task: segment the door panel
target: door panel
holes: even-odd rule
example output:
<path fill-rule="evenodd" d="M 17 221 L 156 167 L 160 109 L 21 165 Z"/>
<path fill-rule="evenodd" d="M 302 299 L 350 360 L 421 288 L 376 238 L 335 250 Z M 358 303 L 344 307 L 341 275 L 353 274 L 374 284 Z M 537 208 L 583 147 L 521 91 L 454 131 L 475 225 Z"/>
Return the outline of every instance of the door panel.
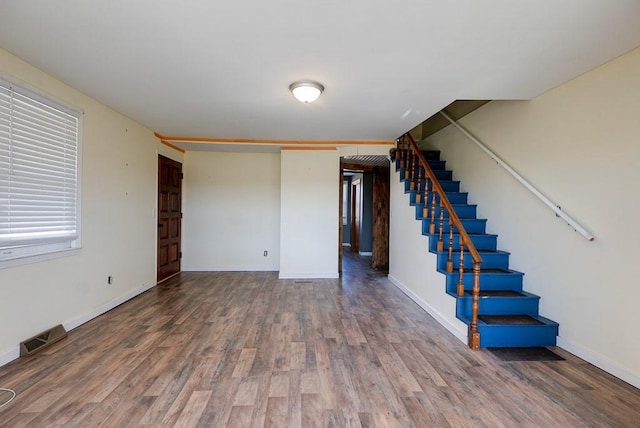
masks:
<path fill-rule="evenodd" d="M 159 185 L 158 192 L 158 253 L 157 280 L 161 281 L 181 271 L 181 224 L 182 214 L 181 210 L 182 164 L 159 155 L 158 166 L 159 175 L 158 180 Z"/>

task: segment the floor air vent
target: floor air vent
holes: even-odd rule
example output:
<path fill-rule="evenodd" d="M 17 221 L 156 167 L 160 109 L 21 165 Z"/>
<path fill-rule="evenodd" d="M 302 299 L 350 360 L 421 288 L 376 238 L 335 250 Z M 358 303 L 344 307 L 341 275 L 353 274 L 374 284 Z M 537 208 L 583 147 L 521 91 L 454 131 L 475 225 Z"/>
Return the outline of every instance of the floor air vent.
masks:
<path fill-rule="evenodd" d="M 59 341 L 67 336 L 67 332 L 62 325 L 58 325 L 20 343 L 20 357 L 31 355 L 41 350 L 50 345 Z"/>

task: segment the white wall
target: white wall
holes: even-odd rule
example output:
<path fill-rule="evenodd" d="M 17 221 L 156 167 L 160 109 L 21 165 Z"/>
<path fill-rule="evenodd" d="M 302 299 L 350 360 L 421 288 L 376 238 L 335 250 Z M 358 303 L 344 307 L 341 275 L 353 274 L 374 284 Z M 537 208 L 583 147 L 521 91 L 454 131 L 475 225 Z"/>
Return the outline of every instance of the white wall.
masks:
<path fill-rule="evenodd" d="M 280 278 L 338 278 L 338 263 L 339 189 L 341 185 L 339 177 L 339 156 L 337 150 L 282 150 L 281 155 L 281 175 Z"/>
<path fill-rule="evenodd" d="M 81 191 L 82 205 L 82 248 L 79 255 L 0 270 L 0 365 L 18 356 L 19 342 L 59 323 L 71 328 L 155 284 L 155 225 L 157 150 L 157 142 L 151 131 L 60 82 L 5 51 L 0 50 L 0 72 L 56 99 L 84 110 L 83 123 Z M 106 285 L 109 274 L 114 277 L 113 285 Z"/>
<path fill-rule="evenodd" d="M 392 162 L 390 181 L 390 211 L 389 250 L 390 254 L 389 267 L 389 279 L 393 283 L 436 319 L 452 333 L 466 344 L 467 332 L 467 326 L 455 317 L 456 299 L 446 294 L 446 277 L 437 271 L 437 256 L 428 250 L 428 237 L 422 235 L 422 222 L 415 219 L 416 207 L 410 206 L 409 195 L 404 193 L 404 183 L 400 182 L 399 175 Z"/>
<path fill-rule="evenodd" d="M 541 314 L 560 322 L 559 345 L 639 387 L 640 381 L 640 341 L 638 337 L 640 289 L 637 279 L 640 197 L 640 48 L 529 101 L 515 102 L 492 102 L 462 119 L 461 124 L 482 141 L 595 236 L 595 242 L 586 241 L 458 132 L 449 127 L 427 140 L 429 147 L 440 149 L 455 177 L 462 180 L 462 191 L 470 191 L 470 202 L 479 203 L 478 215 L 489 219 L 488 230 L 500 234 L 498 247 L 512 252 L 512 268 L 525 272 L 525 289 L 541 296 Z"/>
<path fill-rule="evenodd" d="M 185 155 L 183 190 L 183 270 L 213 271 L 218 270 L 249 271 L 268 270 L 277 271 L 279 267 L 280 241 L 280 153 L 237 153 L 189 151 Z M 263 252 L 268 251 L 268 256 L 264 257 Z"/>

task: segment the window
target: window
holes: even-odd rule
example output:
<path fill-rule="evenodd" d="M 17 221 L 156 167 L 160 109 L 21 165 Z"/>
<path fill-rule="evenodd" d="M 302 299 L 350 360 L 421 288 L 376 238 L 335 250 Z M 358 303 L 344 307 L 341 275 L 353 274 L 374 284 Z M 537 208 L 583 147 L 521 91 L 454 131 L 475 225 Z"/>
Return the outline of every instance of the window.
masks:
<path fill-rule="evenodd" d="M 58 256 L 65 252 L 79 247 L 79 209 L 78 164 L 80 120 L 81 113 L 58 103 L 13 83 L 0 79 L 0 267 L 4 267 Z"/>

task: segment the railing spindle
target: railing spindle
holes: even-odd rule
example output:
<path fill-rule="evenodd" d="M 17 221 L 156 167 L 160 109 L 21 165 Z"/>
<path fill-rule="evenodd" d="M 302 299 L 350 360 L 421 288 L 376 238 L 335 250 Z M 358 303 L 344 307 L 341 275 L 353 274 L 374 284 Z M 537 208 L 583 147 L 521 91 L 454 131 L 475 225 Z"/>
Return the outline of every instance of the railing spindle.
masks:
<path fill-rule="evenodd" d="M 426 170 L 425 173 L 424 183 L 423 211 L 423 219 L 428 219 L 429 217 L 428 200 L 428 195 L 429 179 L 426 175 Z M 429 232 L 432 233 L 430 229 L 429 230 Z M 430 226 L 429 228 L 431 228 L 431 224 Z"/>
<path fill-rule="evenodd" d="M 463 281 L 464 269 L 464 245 L 460 239 L 460 258 L 459 275 L 459 279 L 457 287 L 457 295 L 461 298 L 464 294 L 464 285 Z"/>
<path fill-rule="evenodd" d="M 453 222 L 451 217 L 451 213 L 450 212 L 449 221 L 449 240 L 448 257 L 446 267 L 447 272 L 453 272 L 453 228 L 454 230 Z"/>
<path fill-rule="evenodd" d="M 433 180 L 432 178 L 431 181 L 432 200 L 431 207 L 431 216 L 430 220 L 429 233 L 434 235 L 435 231 L 435 221 L 436 199 L 436 193 L 434 189 Z"/>
<path fill-rule="evenodd" d="M 421 186 L 423 178 L 423 172 L 424 168 L 421 166 L 419 166 L 418 173 L 417 182 L 417 186 L 416 203 L 418 204 L 422 202 L 422 195 Z"/>
<path fill-rule="evenodd" d="M 444 218 L 444 207 L 442 198 L 441 196 L 440 203 L 440 220 L 439 237 L 437 243 L 437 251 L 442 253 L 443 249 L 443 240 Z"/>
<path fill-rule="evenodd" d="M 413 161 L 413 151 L 408 151 L 407 154 L 407 159 L 405 171 L 405 180 L 407 180 L 410 178 L 412 161 Z"/>
<path fill-rule="evenodd" d="M 416 180 L 417 172 L 416 174 L 417 162 L 417 156 L 413 155 L 415 156 L 412 156 L 411 171 L 410 178 L 411 176 L 410 189 L 412 191 L 416 190 Z"/>

